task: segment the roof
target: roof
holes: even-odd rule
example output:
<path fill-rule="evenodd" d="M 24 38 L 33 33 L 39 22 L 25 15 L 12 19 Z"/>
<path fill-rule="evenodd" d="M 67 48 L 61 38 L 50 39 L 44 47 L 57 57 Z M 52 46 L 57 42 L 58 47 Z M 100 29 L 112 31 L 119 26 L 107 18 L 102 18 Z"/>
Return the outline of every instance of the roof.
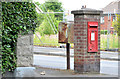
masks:
<path fill-rule="evenodd" d="M 114 1 L 112 2 L 102 9 L 105 15 L 106 12 L 107 13 L 120 13 L 120 0 L 116 0 L 118 1 Z"/>

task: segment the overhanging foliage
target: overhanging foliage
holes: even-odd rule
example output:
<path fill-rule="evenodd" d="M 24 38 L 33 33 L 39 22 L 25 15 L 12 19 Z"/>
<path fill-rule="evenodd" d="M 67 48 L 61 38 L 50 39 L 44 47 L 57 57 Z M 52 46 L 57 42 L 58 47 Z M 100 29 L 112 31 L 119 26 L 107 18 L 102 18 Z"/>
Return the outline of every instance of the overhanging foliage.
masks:
<path fill-rule="evenodd" d="M 34 4 L 27 2 L 2 2 L 2 73 L 5 73 L 7 71 L 13 71 L 16 67 L 16 46 L 18 35 L 18 34 L 22 34 L 23 35 L 27 34 L 32 31 L 34 32 L 35 28 L 37 27 L 36 20 L 36 13 Z"/>

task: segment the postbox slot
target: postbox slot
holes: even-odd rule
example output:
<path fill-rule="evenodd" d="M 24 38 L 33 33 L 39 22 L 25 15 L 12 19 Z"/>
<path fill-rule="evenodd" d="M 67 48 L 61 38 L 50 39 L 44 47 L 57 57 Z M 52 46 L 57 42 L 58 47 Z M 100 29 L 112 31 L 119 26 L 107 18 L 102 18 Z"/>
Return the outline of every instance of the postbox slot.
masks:
<path fill-rule="evenodd" d="M 90 28 L 97 28 L 97 26 L 90 26 Z"/>

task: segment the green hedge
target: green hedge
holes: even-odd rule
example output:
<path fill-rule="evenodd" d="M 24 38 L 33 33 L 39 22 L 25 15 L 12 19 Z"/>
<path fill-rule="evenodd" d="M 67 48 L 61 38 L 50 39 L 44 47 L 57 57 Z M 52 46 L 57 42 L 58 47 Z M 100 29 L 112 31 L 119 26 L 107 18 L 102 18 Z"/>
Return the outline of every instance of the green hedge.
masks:
<path fill-rule="evenodd" d="M 7 71 L 14 71 L 14 70 L 16 67 L 16 46 L 18 35 L 18 34 L 22 34 L 23 35 L 28 34 L 32 29 L 33 33 L 36 27 L 37 27 L 36 18 L 36 13 L 34 4 L 27 2 L 2 2 L 2 73 L 5 73 Z"/>
<path fill-rule="evenodd" d="M 107 34 L 108 31 L 106 30 L 101 30 L 100 33 L 103 34 Z"/>

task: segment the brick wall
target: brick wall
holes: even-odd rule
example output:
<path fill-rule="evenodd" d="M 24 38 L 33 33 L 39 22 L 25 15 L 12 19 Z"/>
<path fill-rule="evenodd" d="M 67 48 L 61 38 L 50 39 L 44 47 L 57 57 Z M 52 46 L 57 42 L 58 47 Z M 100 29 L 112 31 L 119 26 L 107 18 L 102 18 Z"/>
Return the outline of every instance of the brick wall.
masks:
<path fill-rule="evenodd" d="M 89 10 L 80 10 L 78 11 L 72 11 L 72 12 L 74 15 L 74 25 L 75 23 L 74 28 L 74 69 L 75 71 L 80 73 L 93 72 L 99 72 L 100 70 L 100 15 L 101 11 L 98 11 L 94 10 L 96 11 L 91 10 L 93 11 Z M 87 24 L 88 26 L 87 22 L 90 21 L 97 21 L 99 23 L 98 30 L 98 52 L 96 53 L 88 53 L 87 50 L 88 45 L 86 44 L 88 44 L 87 40 L 88 42 L 87 37 Z"/>
<path fill-rule="evenodd" d="M 104 18 L 104 23 L 101 23 L 100 27 L 102 31 L 103 30 L 107 30 L 108 26 L 108 15 L 105 15 Z M 109 27 L 112 27 L 113 16 L 111 16 L 111 22 L 110 20 L 111 26 Z"/>

